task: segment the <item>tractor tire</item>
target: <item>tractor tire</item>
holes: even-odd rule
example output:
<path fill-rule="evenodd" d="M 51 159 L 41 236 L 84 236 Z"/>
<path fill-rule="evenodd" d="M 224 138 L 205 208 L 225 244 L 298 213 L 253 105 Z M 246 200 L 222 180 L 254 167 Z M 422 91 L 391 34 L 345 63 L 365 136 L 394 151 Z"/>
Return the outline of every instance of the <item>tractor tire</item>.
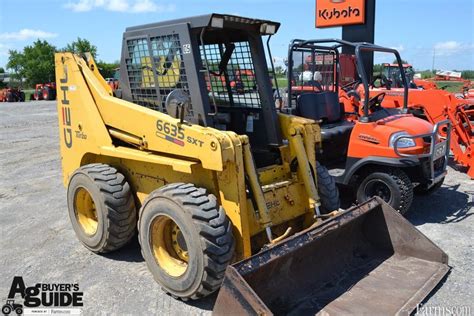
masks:
<path fill-rule="evenodd" d="M 7 92 L 6 97 L 7 102 L 14 102 L 15 100 L 13 93 L 9 92 Z"/>
<path fill-rule="evenodd" d="M 19 102 L 24 102 L 25 100 L 25 93 L 24 92 L 20 92 L 19 97 Z"/>
<path fill-rule="evenodd" d="M 320 199 L 321 205 L 320 210 L 322 214 L 326 214 L 331 212 L 340 208 L 340 203 L 339 192 L 335 180 L 329 173 L 326 167 L 322 166 L 317 160 L 316 162 L 317 184 L 318 188 L 318 192 Z"/>
<path fill-rule="evenodd" d="M 79 240 L 91 251 L 97 253 L 105 253 L 119 249 L 130 241 L 136 230 L 136 212 L 134 199 L 130 186 L 123 175 L 114 168 L 105 164 L 95 163 L 83 166 L 74 172 L 70 179 L 67 196 L 69 215 L 73 228 Z"/>
<path fill-rule="evenodd" d="M 15 309 L 15 313 L 18 315 L 22 315 L 23 313 L 23 308 L 22 307 L 18 307 Z"/>
<path fill-rule="evenodd" d="M 4 305 L 2 308 L 2 312 L 4 315 L 8 315 L 10 314 L 12 310 L 11 306 L 7 305 Z"/>
<path fill-rule="evenodd" d="M 440 188 L 443 184 L 445 179 L 444 176 L 441 181 L 435 184 L 435 185 L 428 189 L 427 187 L 421 184 L 415 187 L 414 189 L 414 193 L 418 195 L 428 195 L 434 192 Z"/>
<path fill-rule="evenodd" d="M 172 296 L 184 300 L 202 298 L 216 291 L 220 286 L 224 277 L 224 273 L 234 254 L 234 239 L 232 233 L 232 224 L 227 217 L 223 208 L 218 205 L 216 197 L 208 193 L 206 189 L 197 187 L 192 184 L 174 183 L 162 187 L 152 192 L 144 202 L 141 208 L 138 225 L 139 239 L 144 259 L 155 280 L 161 285 L 163 290 Z"/>
<path fill-rule="evenodd" d="M 413 185 L 406 173 L 399 169 L 390 169 L 386 170 L 378 170 L 368 174 L 360 183 L 357 189 L 357 198 L 358 202 L 364 202 L 374 196 L 378 196 L 390 205 L 402 215 L 408 211 L 411 205 L 413 198 Z"/>

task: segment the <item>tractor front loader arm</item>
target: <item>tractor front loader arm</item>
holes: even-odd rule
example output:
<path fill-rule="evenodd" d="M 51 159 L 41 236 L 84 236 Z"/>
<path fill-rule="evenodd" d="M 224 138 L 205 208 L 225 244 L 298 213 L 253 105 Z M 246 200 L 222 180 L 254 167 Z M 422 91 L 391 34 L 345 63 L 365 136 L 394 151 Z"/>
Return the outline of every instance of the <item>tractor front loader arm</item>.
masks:
<path fill-rule="evenodd" d="M 67 119 L 60 123 L 67 123 L 71 135 L 67 134 L 67 145 L 72 147 L 76 144 L 85 145 L 83 153 L 90 152 L 100 154 L 103 150 L 109 154 L 118 148 L 117 144 L 128 143 L 132 149 L 128 148 L 127 153 L 136 149 L 138 157 L 145 153 L 162 154 L 172 158 L 180 158 L 200 163 L 206 169 L 218 171 L 222 171 L 227 160 L 232 162 L 235 158 L 233 146 L 224 132 L 207 128 L 197 125 L 192 125 L 160 112 L 113 97 L 103 83 L 91 56 L 89 56 L 87 61 L 80 57 L 71 53 L 56 53 L 56 74 L 58 83 L 58 110 L 65 111 Z M 94 138 L 96 147 L 91 149 L 91 141 L 85 141 L 87 137 Z M 67 106 L 66 110 L 60 109 Z"/>

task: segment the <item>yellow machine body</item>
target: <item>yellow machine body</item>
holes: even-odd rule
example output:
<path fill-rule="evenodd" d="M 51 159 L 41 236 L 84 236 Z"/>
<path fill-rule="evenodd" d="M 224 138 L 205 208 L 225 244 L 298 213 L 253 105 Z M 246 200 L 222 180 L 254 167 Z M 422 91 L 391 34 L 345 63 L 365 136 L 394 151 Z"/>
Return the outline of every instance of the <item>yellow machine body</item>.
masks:
<path fill-rule="evenodd" d="M 216 196 L 232 223 L 236 246 L 236 261 L 248 257 L 266 241 L 258 236 L 270 222 L 275 233 L 284 232 L 290 227 L 300 230 L 314 223 L 314 209 L 318 202 L 315 179 L 302 167 L 295 172 L 290 169 L 290 161 L 303 159 L 306 166 L 315 166 L 314 145 L 321 141 L 319 127 L 314 121 L 279 113 L 279 122 L 282 134 L 289 142 L 279 148 L 283 164 L 271 166 L 256 170 L 258 177 L 256 185 L 261 188 L 265 204 L 258 219 L 254 207 L 246 191 L 245 177 L 248 173 L 245 163 L 245 150 L 250 155 L 247 136 L 183 122 L 168 115 L 113 97 L 109 87 L 99 73 L 90 54 L 86 60 L 71 53 L 57 53 L 55 57 L 58 97 L 58 111 L 63 181 L 67 187 L 71 174 L 83 165 L 99 162 L 113 166 L 125 175 L 131 186 L 139 206 L 151 191 L 169 183 L 180 182 L 191 183 L 206 188 Z"/>

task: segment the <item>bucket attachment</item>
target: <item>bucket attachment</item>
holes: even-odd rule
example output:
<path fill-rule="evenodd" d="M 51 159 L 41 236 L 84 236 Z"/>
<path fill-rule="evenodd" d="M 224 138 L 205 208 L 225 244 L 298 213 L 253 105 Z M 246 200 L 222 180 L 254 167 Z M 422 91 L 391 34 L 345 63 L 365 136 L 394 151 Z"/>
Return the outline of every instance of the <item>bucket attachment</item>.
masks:
<path fill-rule="evenodd" d="M 350 209 L 318 225 L 294 235 L 266 250 L 228 267 L 213 311 L 216 315 L 241 314 L 261 315 L 356 314 L 387 315 L 408 314 L 414 310 L 450 270 L 447 254 L 439 248 L 385 202 L 378 198 L 374 198 L 360 205 Z"/>

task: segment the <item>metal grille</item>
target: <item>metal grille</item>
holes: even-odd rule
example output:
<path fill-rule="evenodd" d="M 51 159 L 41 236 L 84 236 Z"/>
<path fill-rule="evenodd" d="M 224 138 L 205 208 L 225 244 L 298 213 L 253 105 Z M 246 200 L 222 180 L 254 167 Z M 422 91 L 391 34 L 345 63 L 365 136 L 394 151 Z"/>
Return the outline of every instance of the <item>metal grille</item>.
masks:
<path fill-rule="evenodd" d="M 303 51 L 293 51 L 293 68 L 292 70 L 294 86 L 313 87 L 317 91 L 334 91 L 335 70 L 334 67 L 334 55 L 326 52 L 313 51 L 314 55 L 310 50 Z"/>
<path fill-rule="evenodd" d="M 127 41 L 128 47 L 129 57 L 126 62 L 133 102 L 161 112 L 166 112 L 165 105 L 165 101 L 168 94 L 175 89 L 182 89 L 189 92 L 189 88 L 184 65 L 181 46 L 178 35 L 169 35 L 156 37 L 152 37 L 148 43 L 147 39 L 136 39 Z M 192 116 L 192 107 L 190 109 L 191 114 Z"/>
<path fill-rule="evenodd" d="M 261 107 L 260 98 L 257 87 L 253 62 L 248 42 L 236 42 L 227 46 L 227 50 L 233 44 L 235 47 L 227 65 L 224 69 L 219 70 L 219 66 L 226 50 L 226 44 L 208 44 L 199 46 L 202 60 L 204 67 L 208 66 L 209 74 L 205 74 L 207 89 L 211 100 L 215 105 L 256 108 Z"/>

